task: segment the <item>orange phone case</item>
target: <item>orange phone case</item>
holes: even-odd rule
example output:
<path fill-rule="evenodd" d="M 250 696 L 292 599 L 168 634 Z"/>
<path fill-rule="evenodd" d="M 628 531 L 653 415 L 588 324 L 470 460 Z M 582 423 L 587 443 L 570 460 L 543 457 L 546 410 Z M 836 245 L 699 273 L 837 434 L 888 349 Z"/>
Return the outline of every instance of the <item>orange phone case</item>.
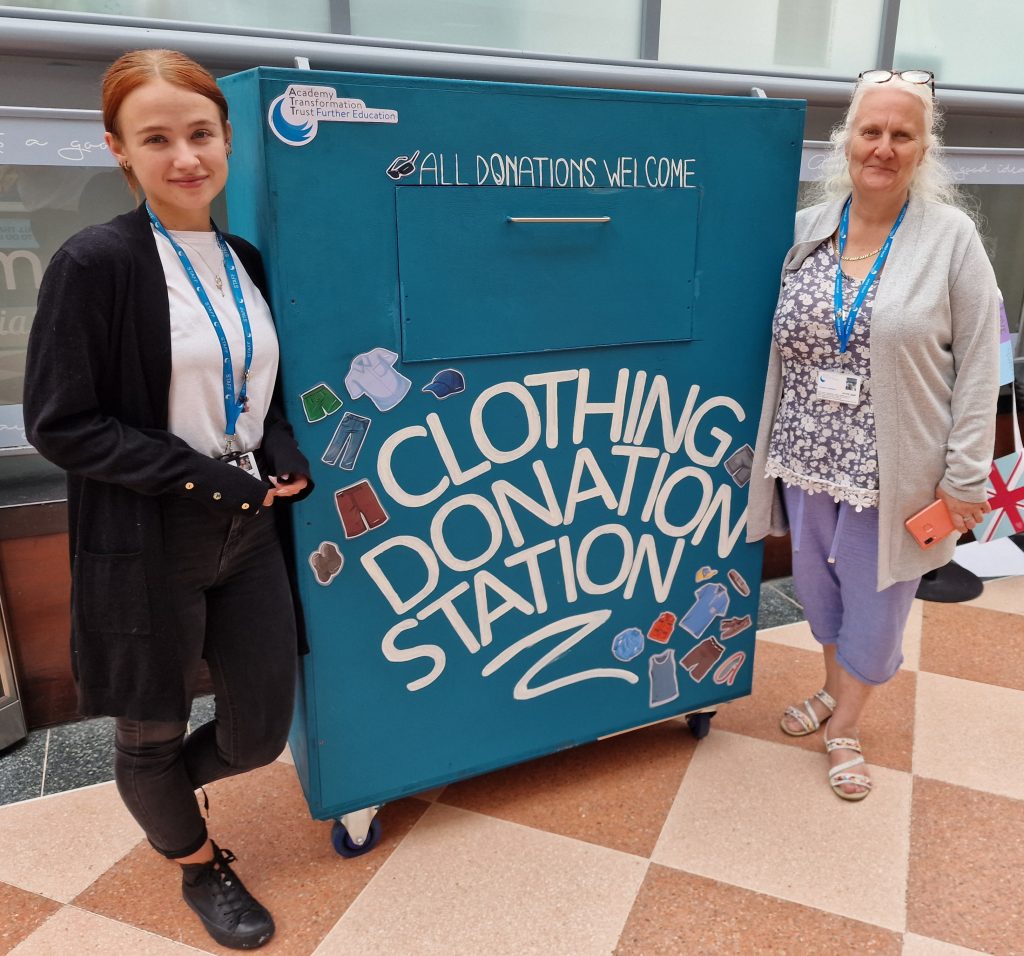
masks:
<path fill-rule="evenodd" d="M 908 531 L 915 539 L 922 549 L 929 549 L 955 531 L 955 527 L 949 511 L 944 501 L 938 499 L 905 521 L 905 526 Z"/>

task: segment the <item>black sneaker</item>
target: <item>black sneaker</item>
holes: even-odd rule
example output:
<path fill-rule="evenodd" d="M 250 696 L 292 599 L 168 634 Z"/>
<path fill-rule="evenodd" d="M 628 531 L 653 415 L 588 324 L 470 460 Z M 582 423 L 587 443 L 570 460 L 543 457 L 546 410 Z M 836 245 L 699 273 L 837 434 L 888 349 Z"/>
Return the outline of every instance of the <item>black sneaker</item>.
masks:
<path fill-rule="evenodd" d="M 237 859 L 230 850 L 223 850 L 213 843 L 213 860 L 204 864 L 183 865 L 182 895 L 185 901 L 201 920 L 210 935 L 220 944 L 229 948 L 250 949 L 260 947 L 272 937 L 275 927 L 271 915 L 246 889 L 229 865 Z"/>

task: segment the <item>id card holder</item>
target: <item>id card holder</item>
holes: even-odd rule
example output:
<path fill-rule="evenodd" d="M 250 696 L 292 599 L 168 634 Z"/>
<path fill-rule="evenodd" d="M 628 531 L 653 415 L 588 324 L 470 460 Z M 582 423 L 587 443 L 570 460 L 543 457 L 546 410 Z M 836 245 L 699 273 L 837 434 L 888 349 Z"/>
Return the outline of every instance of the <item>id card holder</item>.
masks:
<path fill-rule="evenodd" d="M 254 452 L 237 452 L 222 456 L 222 460 L 233 466 L 238 467 L 248 472 L 256 479 L 261 480 L 261 476 L 255 459 Z"/>
<path fill-rule="evenodd" d="M 815 373 L 815 383 L 816 387 L 815 396 L 816 400 L 836 402 L 852 405 L 858 404 L 860 398 L 861 376 L 842 370 L 817 369 Z"/>

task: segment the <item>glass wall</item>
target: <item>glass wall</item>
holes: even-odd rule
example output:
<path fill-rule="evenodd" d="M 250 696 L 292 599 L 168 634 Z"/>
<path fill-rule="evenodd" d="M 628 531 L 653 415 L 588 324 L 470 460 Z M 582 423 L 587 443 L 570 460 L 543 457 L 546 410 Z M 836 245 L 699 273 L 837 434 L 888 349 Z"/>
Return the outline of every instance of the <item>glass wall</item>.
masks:
<path fill-rule="evenodd" d="M 63 497 L 63 474 L 34 453 L 25 438 L 22 409 L 25 354 L 43 272 L 54 252 L 66 239 L 86 225 L 102 222 L 133 207 L 134 202 L 103 142 L 102 127 L 98 121 L 54 119 L 45 114 L 11 116 L 0 112 L 0 506 Z"/>
<path fill-rule="evenodd" d="M 847 78 L 878 64 L 884 0 L 542 0 L 293 0 L 223 0 L 215 5 L 206 0 L 16 0 L 11 6 L 41 9 L 271 29 L 345 34 L 411 42 L 455 44 L 570 56 L 636 60 L 656 50 L 659 61 L 696 67 Z M 959 0 L 890 0 L 899 9 L 895 57 L 897 68 L 920 67 L 934 70 L 942 85 L 1024 88 L 1024 73 L 1018 65 L 1019 38 L 1024 32 L 1024 4 L 1018 0 L 979 0 L 967 7 Z M 644 25 L 645 10 L 661 16 Z"/>
<path fill-rule="evenodd" d="M 1020 45 L 1024 30 L 1024 4 L 1017 0 L 976 0 L 968 6 L 956 0 L 901 0 L 895 56 L 896 68 L 923 68 L 932 70 L 942 85 L 1020 88 L 1024 87 L 1024 71 L 1021 66 Z"/>
<path fill-rule="evenodd" d="M 209 23 L 243 27 L 320 32 L 332 32 L 331 0 L 294 0 L 290 3 L 282 3 L 277 0 L 221 0 L 217 3 L 211 3 L 207 0 L 19 0 L 11 6 L 154 19 L 163 19 L 197 23 Z"/>
<path fill-rule="evenodd" d="M 714 5 L 702 0 L 662 0 L 659 60 L 708 67 L 722 67 L 752 72 L 764 71 L 850 77 L 875 64 L 881 27 L 882 0 L 718 0 Z"/>
<path fill-rule="evenodd" d="M 352 34 L 424 42 L 451 43 L 574 56 L 627 59 L 639 58 L 641 51 L 642 0 L 560 0 L 556 3 L 544 0 L 434 0 L 349 0 Z"/>

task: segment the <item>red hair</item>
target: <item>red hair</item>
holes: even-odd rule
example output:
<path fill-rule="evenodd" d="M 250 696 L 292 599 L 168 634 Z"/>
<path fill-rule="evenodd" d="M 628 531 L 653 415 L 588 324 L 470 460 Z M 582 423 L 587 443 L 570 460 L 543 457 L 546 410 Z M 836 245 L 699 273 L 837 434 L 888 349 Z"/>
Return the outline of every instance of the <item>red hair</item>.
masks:
<path fill-rule="evenodd" d="M 165 49 L 133 50 L 121 56 L 105 72 L 102 82 L 102 116 L 105 129 L 115 137 L 121 139 L 117 124 L 119 111 L 127 96 L 147 83 L 159 79 L 172 85 L 204 96 L 217 106 L 223 125 L 228 121 L 228 104 L 211 73 L 181 52 Z M 125 168 L 124 173 L 133 192 L 137 192 L 138 185 L 132 172 Z"/>

